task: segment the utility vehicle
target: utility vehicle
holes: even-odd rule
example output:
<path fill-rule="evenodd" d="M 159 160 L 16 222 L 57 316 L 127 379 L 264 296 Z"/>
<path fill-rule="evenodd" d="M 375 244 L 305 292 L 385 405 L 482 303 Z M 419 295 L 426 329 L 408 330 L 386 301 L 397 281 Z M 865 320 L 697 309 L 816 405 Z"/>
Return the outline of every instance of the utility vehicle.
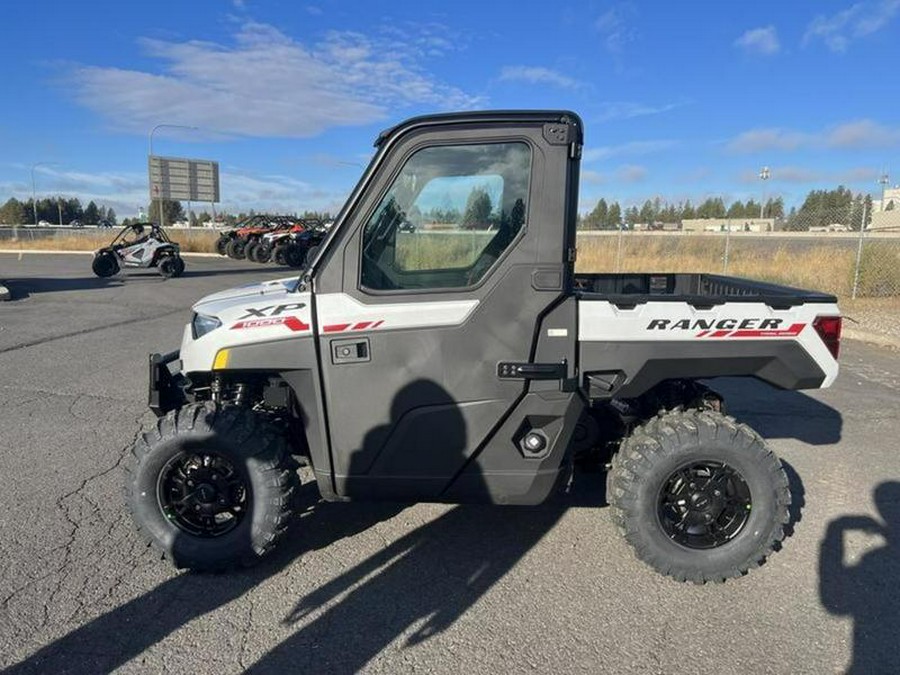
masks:
<path fill-rule="evenodd" d="M 274 216 L 258 214 L 249 217 L 242 221 L 234 228 L 222 233 L 216 243 L 216 251 L 221 255 L 226 255 L 234 259 L 246 259 L 248 250 L 253 246 L 258 243 L 263 235 L 272 231 L 289 229 L 296 223 L 292 218 L 284 216 Z"/>
<path fill-rule="evenodd" d="M 149 406 L 160 416 L 157 425 L 136 442 L 126 480 L 127 500 L 141 533 L 179 567 L 216 571 L 254 562 L 286 535 L 298 485 L 297 458 L 308 463 L 323 499 L 539 504 L 578 478 L 572 467 L 579 456 L 594 454 L 608 467 L 606 496 L 612 520 L 645 563 L 678 580 L 721 581 L 759 565 L 783 537 L 791 495 L 783 467 L 759 433 L 725 415 L 721 398 L 703 382 L 719 376 L 745 376 L 787 389 L 828 387 L 837 375 L 841 320 L 834 296 L 711 274 L 577 274 L 574 267 L 582 123 L 574 113 L 551 112 L 472 112 L 413 118 L 379 135 L 376 153 L 324 241 L 298 276 L 219 292 L 197 302 L 178 351 L 150 356 Z M 428 215 L 437 209 L 464 212 L 473 193 L 491 227 L 472 231 L 464 221 L 430 228 Z M 412 212 L 423 225 L 412 232 L 405 226 Z"/>
<path fill-rule="evenodd" d="M 181 257 L 179 244 L 171 240 L 162 228 L 154 222 L 128 224 L 118 233 L 109 246 L 97 250 L 92 261 L 92 270 L 99 278 L 109 277 L 119 272 L 121 267 L 151 268 L 155 266 L 163 277 L 178 277 L 184 272 L 185 264 Z"/>

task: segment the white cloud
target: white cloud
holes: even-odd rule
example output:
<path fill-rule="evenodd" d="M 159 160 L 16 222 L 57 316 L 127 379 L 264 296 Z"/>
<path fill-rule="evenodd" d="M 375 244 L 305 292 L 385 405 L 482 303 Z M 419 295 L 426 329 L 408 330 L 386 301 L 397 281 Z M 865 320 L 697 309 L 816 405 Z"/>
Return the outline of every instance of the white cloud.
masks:
<path fill-rule="evenodd" d="M 621 182 L 628 183 L 635 183 L 643 181 L 648 176 L 648 171 L 646 167 L 639 165 L 623 165 L 617 169 L 616 175 Z"/>
<path fill-rule="evenodd" d="M 774 183 L 786 183 L 808 185 L 858 184 L 862 183 L 871 184 L 877 179 L 879 172 L 873 168 L 861 167 L 828 171 L 800 166 L 776 166 L 770 167 L 770 180 Z M 758 171 L 746 170 L 739 175 L 740 182 L 749 185 L 759 185 L 760 181 Z"/>
<path fill-rule="evenodd" d="M 747 53 L 756 55 L 769 56 L 776 54 L 780 51 L 780 45 L 775 27 L 770 25 L 770 26 L 748 30 L 734 42 L 735 46 L 740 48 Z"/>
<path fill-rule="evenodd" d="M 780 128 L 755 129 L 741 133 L 725 145 L 730 152 L 742 154 L 759 152 L 769 150 L 792 151 L 804 148 L 823 149 L 874 149 L 892 147 L 900 147 L 900 127 L 889 127 L 868 119 L 864 119 L 844 123 L 816 132 L 805 132 Z"/>
<path fill-rule="evenodd" d="M 325 188 L 281 174 L 257 174 L 235 167 L 223 167 L 220 174 L 222 202 L 216 206 L 217 210 L 235 213 L 252 209 L 287 213 L 306 210 L 338 210 L 346 198 L 346 191 Z M 76 197 L 85 205 L 90 201 L 113 207 L 121 217 L 135 215 L 139 207 L 145 207 L 149 201 L 146 173 L 128 172 L 105 172 L 89 173 L 39 166 L 34 172 L 39 176 L 37 182 L 37 198 L 62 196 L 66 198 Z M 0 194 L 11 194 L 23 200 L 31 197 L 31 184 L 9 182 L 0 184 Z M 194 210 L 208 210 L 208 204 L 194 204 Z"/>
<path fill-rule="evenodd" d="M 604 184 L 608 181 L 609 177 L 605 174 L 591 170 L 585 170 L 581 172 L 581 180 L 584 182 L 589 184 L 600 185 Z"/>
<path fill-rule="evenodd" d="M 628 119 L 665 113 L 688 104 L 686 100 L 656 105 L 627 101 L 609 101 L 600 104 L 598 114 L 591 117 L 595 122 L 600 123 L 613 120 Z"/>
<path fill-rule="evenodd" d="M 594 26 L 603 38 L 603 42 L 607 51 L 614 55 L 619 56 L 624 52 L 627 45 L 635 40 L 636 32 L 630 25 L 631 19 L 637 14 L 634 5 L 627 3 L 621 3 L 606 11 L 595 21 Z"/>
<path fill-rule="evenodd" d="M 831 51 L 839 53 L 846 51 L 851 42 L 876 32 L 887 26 L 900 11 L 900 0 L 882 0 L 857 3 L 830 16 L 819 15 L 809 24 L 803 38 L 803 46 L 820 39 Z"/>
<path fill-rule="evenodd" d="M 585 149 L 582 155 L 583 162 L 591 162 L 605 160 L 615 157 L 625 157 L 642 156 L 665 151 L 678 146 L 680 141 L 668 139 L 641 141 L 634 141 L 612 146 L 604 146 Z"/>
<path fill-rule="evenodd" d="M 140 42 L 149 56 L 162 62 L 161 73 L 99 66 L 81 66 L 72 73 L 75 96 L 82 104 L 107 117 L 114 126 L 123 130 L 144 132 L 160 119 L 230 134 L 253 136 L 310 137 L 332 127 L 373 123 L 399 108 L 425 105 L 438 109 L 474 107 L 480 100 L 439 81 L 424 70 L 421 62 L 441 49 L 441 38 L 432 26 L 410 36 L 406 42 L 384 35 L 371 36 L 349 31 L 328 33 L 321 42 L 308 47 L 268 24 L 248 22 L 240 26 L 231 45 L 196 41 L 178 42 L 145 39 Z"/>
<path fill-rule="evenodd" d="M 537 66 L 519 66 L 506 66 L 502 68 L 499 79 L 503 81 L 519 81 L 534 84 L 545 84 L 568 89 L 576 89 L 582 86 L 580 82 L 549 68 Z"/>
<path fill-rule="evenodd" d="M 749 130 L 738 135 L 727 144 L 728 150 L 735 153 L 751 153 L 766 150 L 782 150 L 786 151 L 795 150 L 808 143 L 811 137 L 809 134 L 777 128 L 767 128 Z"/>

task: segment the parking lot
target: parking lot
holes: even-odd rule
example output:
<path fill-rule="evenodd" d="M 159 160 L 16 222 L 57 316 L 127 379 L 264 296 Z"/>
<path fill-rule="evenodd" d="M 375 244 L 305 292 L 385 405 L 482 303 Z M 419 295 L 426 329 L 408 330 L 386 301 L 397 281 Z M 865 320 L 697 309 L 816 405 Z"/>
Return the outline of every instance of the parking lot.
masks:
<path fill-rule="evenodd" d="M 578 475 L 572 494 L 537 508 L 317 503 L 314 484 L 304 485 L 304 509 L 288 542 L 258 568 L 231 575 L 180 574 L 153 556 L 134 532 L 121 495 L 121 461 L 149 414 L 146 409 L 146 353 L 176 349 L 192 303 L 201 295 L 290 272 L 226 259 L 188 257 L 185 276 L 166 281 L 154 271 L 131 272 L 104 281 L 92 276 L 87 255 L 0 254 L 0 278 L 6 279 L 15 299 L 0 306 L 0 668 L 32 673 L 153 672 L 447 672 L 774 673 L 897 672 L 900 668 L 900 477 L 900 353 L 845 340 L 841 375 L 833 388 L 813 393 L 781 392 L 755 382 L 719 381 L 733 415 L 761 431 L 788 466 L 795 503 L 792 533 L 769 562 L 743 579 L 709 587 L 679 584 L 640 564 L 612 526 L 604 505 L 602 474 Z"/>

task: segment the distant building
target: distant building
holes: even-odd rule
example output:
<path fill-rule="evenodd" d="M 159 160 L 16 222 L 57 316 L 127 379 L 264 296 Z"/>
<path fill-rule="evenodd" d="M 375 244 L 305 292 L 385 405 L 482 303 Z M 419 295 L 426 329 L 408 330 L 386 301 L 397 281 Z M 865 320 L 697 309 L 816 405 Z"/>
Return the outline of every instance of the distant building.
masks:
<path fill-rule="evenodd" d="M 771 232 L 777 230 L 776 220 L 772 218 L 707 218 L 705 219 L 686 219 L 682 221 L 682 230 L 686 232 L 725 232 L 729 231 L 733 233 L 742 232 Z"/>
<path fill-rule="evenodd" d="M 895 187 L 885 189 L 883 193 L 883 199 L 875 200 L 872 201 L 872 207 L 873 213 L 885 212 L 893 210 L 900 210 L 900 185 Z"/>

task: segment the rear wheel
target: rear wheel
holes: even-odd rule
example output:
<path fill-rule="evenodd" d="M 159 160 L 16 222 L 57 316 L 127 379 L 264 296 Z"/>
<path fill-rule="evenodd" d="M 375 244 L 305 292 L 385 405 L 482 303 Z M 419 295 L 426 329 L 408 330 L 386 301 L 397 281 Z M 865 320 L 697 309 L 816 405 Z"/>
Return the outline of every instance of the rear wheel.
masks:
<path fill-rule="evenodd" d="M 158 271 L 163 277 L 170 278 L 178 276 L 178 268 L 175 257 L 167 255 L 158 261 Z M 182 271 L 183 269 L 183 262 L 182 264 Z"/>
<path fill-rule="evenodd" d="M 242 238 L 234 238 L 226 245 L 226 254 L 230 257 L 237 260 L 244 259 L 246 243 Z"/>
<path fill-rule="evenodd" d="M 205 571 L 220 571 L 253 564 L 273 548 L 287 529 L 299 483 L 295 462 L 291 459 L 283 435 L 261 416 L 249 410 L 233 406 L 222 407 L 207 402 L 188 405 L 173 411 L 158 421 L 155 429 L 145 434 L 133 445 L 131 461 L 126 470 L 126 498 L 138 530 L 153 548 L 177 567 Z"/>
<path fill-rule="evenodd" d="M 712 411 L 680 410 L 661 414 L 635 430 L 623 443 L 612 461 L 607 490 L 613 520 L 640 558 L 659 572 L 681 581 L 708 582 L 737 577 L 760 565 L 784 536 L 784 526 L 789 520 L 790 490 L 782 464 L 756 432 L 728 417 Z"/>
<path fill-rule="evenodd" d="M 111 277 L 119 271 L 120 267 L 116 255 L 110 251 L 106 251 L 95 256 L 92 262 L 92 269 L 96 276 L 103 278 Z"/>
<path fill-rule="evenodd" d="M 259 262 L 256 258 L 256 253 L 259 247 L 259 242 L 252 241 L 247 244 L 244 251 L 246 259 L 253 262 Z"/>
<path fill-rule="evenodd" d="M 224 236 L 220 236 L 217 240 L 215 244 L 215 248 L 216 252 L 220 255 L 226 255 L 226 251 L 230 238 Z"/>
<path fill-rule="evenodd" d="M 306 248 L 296 244 L 289 244 L 285 249 L 283 255 L 284 259 L 284 263 L 293 268 L 298 268 L 302 267 L 305 261 Z"/>
<path fill-rule="evenodd" d="M 279 265 L 285 265 L 285 252 L 288 245 L 282 244 L 276 246 L 272 254 L 272 257 L 275 263 Z"/>

